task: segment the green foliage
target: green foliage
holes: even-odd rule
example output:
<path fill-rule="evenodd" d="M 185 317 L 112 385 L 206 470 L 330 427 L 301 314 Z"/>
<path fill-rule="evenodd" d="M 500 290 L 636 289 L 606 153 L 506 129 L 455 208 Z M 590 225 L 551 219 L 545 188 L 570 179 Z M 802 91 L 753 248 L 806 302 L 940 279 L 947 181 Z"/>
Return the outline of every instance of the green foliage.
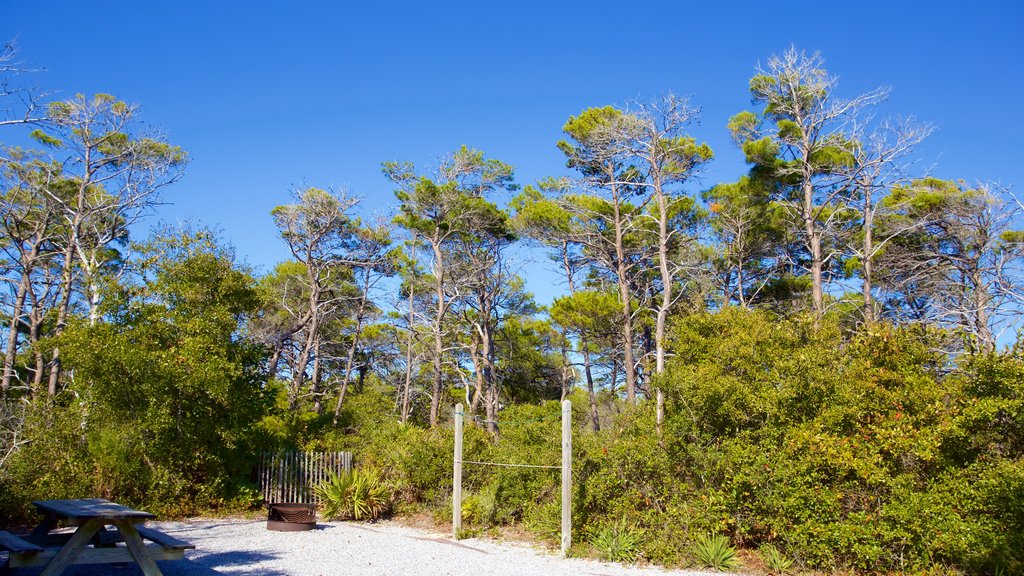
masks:
<path fill-rule="evenodd" d="M 793 560 L 789 558 L 777 547 L 771 543 L 765 543 L 759 549 L 762 559 L 769 570 L 775 574 L 781 574 L 786 572 L 793 564 Z"/>
<path fill-rule="evenodd" d="M 741 542 L 754 543 L 784 536 L 803 563 L 815 566 L 903 570 L 924 568 L 938 562 L 974 567 L 1019 563 L 1019 509 L 1013 495 L 1020 484 L 1021 452 L 1016 440 L 1019 388 L 1014 382 L 1022 360 L 1014 357 L 978 357 L 967 362 L 959 373 L 940 379 L 949 359 L 932 352 L 927 335 L 878 325 L 846 341 L 834 321 L 822 322 L 817 330 L 805 320 L 779 321 L 766 314 L 726 310 L 717 314 L 694 317 L 680 325 L 676 338 L 688 343 L 663 383 L 671 408 L 666 430 L 687 479 L 710 501 L 719 501 L 716 529 L 730 531 Z"/>
<path fill-rule="evenodd" d="M 643 535 L 640 530 L 623 522 L 604 526 L 595 531 L 590 541 L 591 545 L 595 548 L 602 559 L 617 562 L 635 562 L 640 554 Z"/>
<path fill-rule="evenodd" d="M 736 548 L 731 545 L 728 536 L 707 534 L 697 538 L 691 549 L 691 553 L 701 566 L 721 571 L 731 570 L 739 564 Z"/>
<path fill-rule="evenodd" d="M 428 429 L 412 424 L 401 425 L 390 410 L 393 405 L 390 389 L 375 384 L 347 398 L 337 427 L 332 426 L 329 418 L 311 418 L 303 429 L 295 434 L 294 441 L 300 448 L 312 450 L 347 450 L 357 454 L 361 465 L 380 470 L 394 490 L 395 501 L 398 506 L 421 504 L 440 506 L 449 501 L 452 490 L 452 473 L 453 435 L 450 427 Z M 279 442 L 286 443 L 293 432 L 281 426 L 279 421 L 266 422 L 280 432 Z M 470 428 L 467 432 L 467 445 L 473 443 L 479 432 Z"/>
<path fill-rule="evenodd" d="M 541 538 L 550 542 L 558 542 L 561 534 L 561 502 L 553 499 L 529 508 L 524 515 L 524 524 L 527 529 Z"/>
<path fill-rule="evenodd" d="M 463 497 L 461 514 L 463 521 L 469 524 L 486 527 L 492 525 L 495 521 L 498 509 L 498 498 L 499 484 L 495 483 L 482 488 L 479 492 L 464 492 Z"/>
<path fill-rule="evenodd" d="M 205 232 L 173 234 L 137 249 L 144 257 L 137 263 L 143 275 L 138 281 L 111 287 L 104 301 L 104 322 L 72 321 L 58 341 L 65 368 L 75 375 L 67 392 L 55 398 L 53 404 L 35 406 L 24 433 L 32 441 L 14 456 L 8 474 L 19 486 L 23 498 L 103 496 L 172 516 L 228 505 L 236 495 L 246 498 L 241 480 L 247 477 L 261 438 L 254 425 L 269 406 L 263 392 L 260 368 L 264 350 L 240 335 L 241 322 L 259 306 L 253 277 L 233 264 L 229 252 L 217 246 Z"/>
<path fill-rule="evenodd" d="M 375 520 L 390 508 L 393 497 L 393 489 L 378 470 L 364 468 L 338 474 L 331 472 L 326 480 L 314 487 L 323 504 L 325 518 L 334 519 Z"/>

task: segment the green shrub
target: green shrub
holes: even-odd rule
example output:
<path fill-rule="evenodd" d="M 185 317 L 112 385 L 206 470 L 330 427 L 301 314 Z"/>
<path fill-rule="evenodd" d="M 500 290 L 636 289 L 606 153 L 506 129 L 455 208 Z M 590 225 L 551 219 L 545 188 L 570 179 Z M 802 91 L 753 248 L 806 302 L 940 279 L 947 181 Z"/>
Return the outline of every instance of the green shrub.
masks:
<path fill-rule="evenodd" d="M 524 521 L 526 528 L 541 538 L 550 542 L 559 542 L 561 534 L 561 503 L 557 500 L 530 507 L 527 511 Z"/>
<path fill-rule="evenodd" d="M 314 488 L 324 507 L 324 516 L 329 519 L 375 520 L 390 508 L 394 491 L 377 470 L 366 469 L 339 473 L 329 473 L 327 479 Z"/>
<path fill-rule="evenodd" d="M 615 524 L 607 525 L 597 530 L 591 538 L 591 544 L 596 550 L 601 558 L 605 560 L 619 562 L 634 562 L 640 554 L 643 534 L 637 527 L 628 525 L 622 521 Z"/>
<path fill-rule="evenodd" d="M 736 548 L 732 546 L 727 536 L 707 534 L 698 538 L 692 546 L 691 552 L 700 565 L 706 567 L 721 571 L 731 570 L 738 565 L 738 561 Z"/>
<path fill-rule="evenodd" d="M 467 523 L 483 527 L 488 527 L 494 524 L 499 505 L 498 498 L 499 485 L 495 483 L 485 487 L 476 492 L 464 492 L 462 504 L 462 520 Z"/>
<path fill-rule="evenodd" d="M 769 571 L 776 574 L 781 574 L 786 572 L 793 564 L 793 560 L 789 558 L 773 544 L 767 543 L 762 545 L 759 549 L 761 557 Z"/>

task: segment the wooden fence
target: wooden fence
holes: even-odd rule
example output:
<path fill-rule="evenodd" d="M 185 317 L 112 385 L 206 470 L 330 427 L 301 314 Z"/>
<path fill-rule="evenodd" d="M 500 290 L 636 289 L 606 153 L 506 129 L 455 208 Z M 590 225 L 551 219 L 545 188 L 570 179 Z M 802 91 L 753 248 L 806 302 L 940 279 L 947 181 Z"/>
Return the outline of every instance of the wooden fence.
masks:
<path fill-rule="evenodd" d="M 329 472 L 352 471 L 352 452 L 308 452 L 290 451 L 288 452 L 269 452 L 261 454 L 257 472 L 261 493 L 266 503 L 319 503 L 319 499 L 313 490 L 314 486 L 327 479 Z"/>

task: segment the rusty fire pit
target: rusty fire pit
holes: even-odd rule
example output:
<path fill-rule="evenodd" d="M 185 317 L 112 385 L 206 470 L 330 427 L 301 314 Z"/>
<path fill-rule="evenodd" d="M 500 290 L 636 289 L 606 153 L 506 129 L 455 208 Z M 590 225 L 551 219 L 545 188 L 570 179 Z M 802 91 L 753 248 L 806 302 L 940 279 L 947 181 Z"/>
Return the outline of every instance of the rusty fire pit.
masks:
<path fill-rule="evenodd" d="M 267 526 L 267 530 L 278 531 L 302 531 L 314 529 L 316 525 L 316 505 L 300 503 L 274 503 L 269 505 Z"/>

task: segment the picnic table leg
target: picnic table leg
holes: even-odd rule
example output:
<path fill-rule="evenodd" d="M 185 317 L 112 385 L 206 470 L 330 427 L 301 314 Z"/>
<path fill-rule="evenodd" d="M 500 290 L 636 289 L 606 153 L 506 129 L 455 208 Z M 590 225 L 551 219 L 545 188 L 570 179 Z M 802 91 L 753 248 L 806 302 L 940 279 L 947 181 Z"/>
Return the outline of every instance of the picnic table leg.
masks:
<path fill-rule="evenodd" d="M 98 530 L 103 527 L 103 520 L 93 518 L 80 525 L 70 539 L 50 561 L 44 568 L 39 576 L 55 576 L 61 573 L 77 559 L 84 547 Z"/>
<path fill-rule="evenodd" d="M 94 548 L 116 548 L 117 546 L 116 542 L 108 539 L 105 543 L 103 538 L 111 533 L 107 530 L 105 526 L 102 526 L 94 535 L 91 541 Z"/>
<path fill-rule="evenodd" d="M 56 527 L 60 519 L 55 515 L 51 513 L 47 513 L 36 527 L 32 531 L 29 536 L 29 540 L 40 538 L 44 539 L 52 529 Z"/>
<path fill-rule="evenodd" d="M 127 547 L 130 553 L 135 559 L 142 570 L 145 576 L 163 576 L 151 555 L 145 547 L 141 536 L 138 531 L 130 520 L 115 520 L 114 523 L 122 536 Z"/>

